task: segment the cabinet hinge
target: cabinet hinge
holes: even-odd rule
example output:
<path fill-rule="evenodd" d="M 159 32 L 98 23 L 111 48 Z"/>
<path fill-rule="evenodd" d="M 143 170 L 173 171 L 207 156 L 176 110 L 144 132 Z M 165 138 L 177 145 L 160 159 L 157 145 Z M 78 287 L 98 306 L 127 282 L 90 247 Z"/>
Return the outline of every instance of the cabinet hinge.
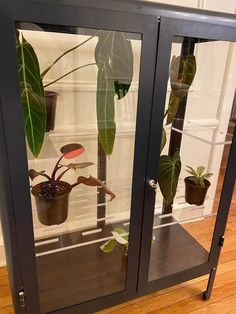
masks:
<path fill-rule="evenodd" d="M 19 301 L 20 307 L 24 308 L 26 306 L 25 301 L 25 295 L 24 290 L 22 290 L 18 293 L 19 297 Z"/>
<path fill-rule="evenodd" d="M 223 247 L 225 237 L 224 239 L 224 236 L 220 236 L 219 241 L 219 246 L 222 247 Z"/>

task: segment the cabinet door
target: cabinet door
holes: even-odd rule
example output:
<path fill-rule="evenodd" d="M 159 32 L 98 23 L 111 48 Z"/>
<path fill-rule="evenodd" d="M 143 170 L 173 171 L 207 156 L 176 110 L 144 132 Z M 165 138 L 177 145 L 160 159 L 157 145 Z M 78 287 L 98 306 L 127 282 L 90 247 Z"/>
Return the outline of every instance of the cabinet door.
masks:
<path fill-rule="evenodd" d="M 141 294 L 165 287 L 208 273 L 212 267 L 216 267 L 220 250 L 219 241 L 224 232 L 235 180 L 235 139 L 233 139 L 235 120 L 231 114 L 235 90 L 236 67 L 234 46 L 235 34 L 233 28 L 163 18 L 161 22 L 158 50 L 156 81 L 147 174 L 147 187 L 144 214 L 139 288 Z"/>
<path fill-rule="evenodd" d="M 142 213 L 144 193 L 146 164 L 155 67 L 158 20 L 153 17 L 74 7 L 31 3 L 26 11 L 20 5 L 2 21 L 2 29 L 9 29 L 6 48 L 13 59 L 1 59 L 3 72 L 7 70 L 14 74 L 10 79 L 6 74 L 3 91 L 2 106 L 8 150 L 13 198 L 23 284 L 21 289 L 26 293 L 26 313 L 79 313 L 91 312 L 136 296 Z M 17 62 L 13 52 L 16 44 Z M 12 20 L 17 22 L 13 29 Z M 12 80 L 15 91 L 11 89 Z"/>

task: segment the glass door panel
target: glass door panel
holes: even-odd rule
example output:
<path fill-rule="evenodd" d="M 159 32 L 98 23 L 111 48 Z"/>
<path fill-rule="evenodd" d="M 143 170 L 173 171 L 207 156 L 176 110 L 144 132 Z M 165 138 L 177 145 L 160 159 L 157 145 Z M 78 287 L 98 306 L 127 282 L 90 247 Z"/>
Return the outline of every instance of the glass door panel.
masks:
<path fill-rule="evenodd" d="M 163 149 L 161 153 L 156 194 L 155 208 L 149 270 L 149 282 L 207 263 L 218 209 L 218 205 L 228 157 L 235 125 L 235 100 L 234 102 L 236 70 L 234 43 L 215 41 L 184 37 L 173 37 L 166 102 L 165 117 L 163 123 Z"/>
<path fill-rule="evenodd" d="M 103 30 L 52 26 L 48 25 L 19 24 L 17 36 L 17 51 L 21 92 L 23 106 L 28 158 L 36 257 L 41 307 L 42 314 L 124 290 L 126 286 L 126 270 L 128 255 L 128 245 L 136 119 L 141 47 L 141 35 Z"/>

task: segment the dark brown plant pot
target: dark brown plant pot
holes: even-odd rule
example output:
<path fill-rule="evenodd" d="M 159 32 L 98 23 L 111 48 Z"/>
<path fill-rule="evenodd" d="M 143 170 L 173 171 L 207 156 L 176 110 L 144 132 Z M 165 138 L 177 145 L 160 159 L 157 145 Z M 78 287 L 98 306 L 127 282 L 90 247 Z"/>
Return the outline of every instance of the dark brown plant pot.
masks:
<path fill-rule="evenodd" d="M 126 268 L 128 256 L 128 250 L 125 246 L 121 245 L 120 246 L 120 251 L 121 257 L 122 269 L 125 270 Z"/>
<path fill-rule="evenodd" d="M 47 117 L 46 124 L 46 132 L 49 132 L 50 130 L 54 130 L 55 126 L 56 109 L 57 103 L 57 98 L 59 94 L 55 92 L 49 91 L 45 91 L 46 110 Z"/>
<path fill-rule="evenodd" d="M 184 179 L 185 183 L 185 198 L 186 202 L 192 205 L 193 204 L 199 206 L 203 204 L 205 200 L 207 192 L 211 184 L 210 183 L 207 179 L 204 179 L 205 186 L 203 187 L 202 187 L 199 185 L 197 185 L 187 177 Z"/>
<path fill-rule="evenodd" d="M 71 185 L 61 180 L 58 184 L 61 189 L 58 194 L 53 197 L 46 197 L 42 195 L 41 188 L 44 183 L 45 186 L 49 182 L 43 182 L 38 184 L 33 187 L 31 191 L 35 198 L 37 211 L 39 220 L 43 225 L 51 226 L 52 225 L 58 225 L 64 222 L 68 218 L 69 197 L 71 190 Z"/>

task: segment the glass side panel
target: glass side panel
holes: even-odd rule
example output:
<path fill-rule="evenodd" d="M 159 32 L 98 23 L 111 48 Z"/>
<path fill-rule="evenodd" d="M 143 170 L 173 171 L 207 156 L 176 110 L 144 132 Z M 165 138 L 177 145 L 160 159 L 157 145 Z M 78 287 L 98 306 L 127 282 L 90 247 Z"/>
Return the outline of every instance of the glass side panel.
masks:
<path fill-rule="evenodd" d="M 235 125 L 235 106 L 234 102 L 236 71 L 234 43 L 200 40 L 202 39 L 174 37 L 172 46 L 171 59 L 169 69 L 169 79 L 166 98 L 166 114 L 163 124 L 165 132 L 163 132 L 163 148 L 160 159 L 156 197 L 149 272 L 149 281 L 151 281 L 207 263 L 216 219 L 221 189 Z M 164 138 L 166 133 L 166 144 Z"/>
<path fill-rule="evenodd" d="M 46 313 L 124 290 L 126 286 L 126 270 L 128 255 L 129 228 L 134 152 L 136 119 L 141 47 L 141 35 L 120 32 L 45 25 L 19 24 L 17 36 L 17 50 L 19 73 L 28 155 L 28 162 L 31 190 L 32 210 L 40 299 L 42 313 Z"/>

